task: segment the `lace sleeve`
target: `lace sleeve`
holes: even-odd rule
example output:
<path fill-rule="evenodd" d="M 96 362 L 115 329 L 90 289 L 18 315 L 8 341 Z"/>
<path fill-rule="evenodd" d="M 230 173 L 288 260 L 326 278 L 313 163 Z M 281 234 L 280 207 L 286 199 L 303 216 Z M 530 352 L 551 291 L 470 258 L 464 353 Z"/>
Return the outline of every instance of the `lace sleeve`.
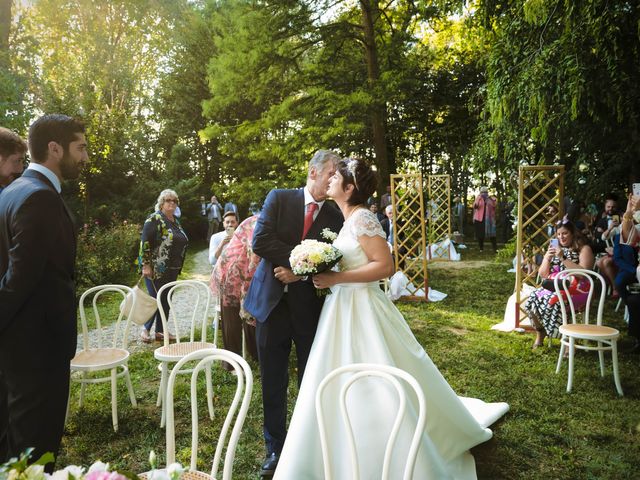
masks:
<path fill-rule="evenodd" d="M 357 238 L 363 235 L 371 237 L 378 235 L 385 239 L 386 236 L 379 221 L 375 215 L 367 209 L 362 208 L 355 212 L 351 224 L 351 233 Z"/>

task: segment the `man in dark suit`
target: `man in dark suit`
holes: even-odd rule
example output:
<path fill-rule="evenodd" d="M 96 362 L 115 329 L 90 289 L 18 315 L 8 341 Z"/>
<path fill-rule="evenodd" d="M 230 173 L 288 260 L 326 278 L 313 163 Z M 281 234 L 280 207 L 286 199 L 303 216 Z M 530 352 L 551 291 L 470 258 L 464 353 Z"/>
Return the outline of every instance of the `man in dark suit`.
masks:
<path fill-rule="evenodd" d="M 273 475 L 286 437 L 287 398 L 289 359 L 292 341 L 296 347 L 298 365 L 298 384 L 301 381 L 315 334 L 324 298 L 318 296 L 310 279 L 294 275 L 291 270 L 289 259 L 291 251 L 304 239 L 320 239 L 321 232 L 325 227 L 337 233 L 342 226 L 343 216 L 334 204 L 325 201 L 329 180 L 334 174 L 339 157 L 331 151 L 319 150 L 310 160 L 306 188 L 294 190 L 274 190 L 269 193 L 254 232 L 253 251 L 262 259 L 255 273 L 245 299 L 244 307 L 257 321 L 256 338 L 261 371 L 264 415 L 264 433 L 267 457 L 262 466 L 262 476 Z"/>
<path fill-rule="evenodd" d="M 32 162 L 24 174 L 5 189 L 0 196 L 0 327 L 0 389 L 6 397 L 0 403 L 0 464 L 29 447 L 35 447 L 34 460 L 47 451 L 57 454 L 62 435 L 69 389 L 70 360 L 75 353 L 77 332 L 76 327 L 75 274 L 76 232 L 69 212 L 60 195 L 61 180 L 77 178 L 88 157 L 83 124 L 65 115 L 47 115 L 35 121 L 30 127 L 28 142 Z M 46 471 L 54 470 L 51 462 Z"/>

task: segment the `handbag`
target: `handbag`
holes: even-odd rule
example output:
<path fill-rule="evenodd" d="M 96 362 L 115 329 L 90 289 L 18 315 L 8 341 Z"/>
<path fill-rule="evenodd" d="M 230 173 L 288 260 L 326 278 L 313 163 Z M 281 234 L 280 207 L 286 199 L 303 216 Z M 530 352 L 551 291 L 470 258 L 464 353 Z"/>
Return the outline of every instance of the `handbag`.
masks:
<path fill-rule="evenodd" d="M 132 322 L 138 325 L 143 325 L 155 314 L 158 308 L 156 299 L 150 295 L 140 287 L 140 283 L 144 277 L 144 276 L 139 279 L 137 283 L 127 295 L 120 305 L 120 310 L 124 316 L 128 316 Z M 133 308 L 133 312 L 131 312 L 132 306 Z"/>

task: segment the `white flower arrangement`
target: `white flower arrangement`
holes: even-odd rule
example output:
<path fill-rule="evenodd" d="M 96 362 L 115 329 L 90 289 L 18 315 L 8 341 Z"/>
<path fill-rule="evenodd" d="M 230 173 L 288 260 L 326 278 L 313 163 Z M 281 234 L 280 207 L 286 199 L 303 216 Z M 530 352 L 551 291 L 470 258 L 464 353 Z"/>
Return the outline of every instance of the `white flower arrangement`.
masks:
<path fill-rule="evenodd" d="M 334 232 L 328 228 L 324 228 L 321 232 L 321 237 L 330 242 L 334 242 L 337 238 L 338 235 Z"/>
<path fill-rule="evenodd" d="M 45 465 L 54 461 L 54 457 L 50 452 L 46 453 L 30 465 L 29 460 L 34 448 L 28 448 L 17 458 L 11 458 L 6 464 L 0 464 L 0 480 L 135 480 L 139 478 L 137 475 L 129 473 L 120 473 L 110 469 L 110 464 L 99 461 L 94 462 L 87 470 L 83 467 L 75 465 L 70 465 L 56 471 L 52 474 L 48 474 L 44 470 Z M 148 474 L 148 480 L 179 480 L 185 470 L 180 464 L 176 463 L 169 465 L 166 470 L 156 470 L 156 453 L 152 451 L 149 457 L 152 470 Z"/>
<path fill-rule="evenodd" d="M 292 270 L 295 275 L 311 275 L 321 273 L 332 267 L 342 258 L 342 254 L 338 249 L 327 243 L 309 239 L 303 241 L 292 250 L 290 257 L 290 262 Z"/>

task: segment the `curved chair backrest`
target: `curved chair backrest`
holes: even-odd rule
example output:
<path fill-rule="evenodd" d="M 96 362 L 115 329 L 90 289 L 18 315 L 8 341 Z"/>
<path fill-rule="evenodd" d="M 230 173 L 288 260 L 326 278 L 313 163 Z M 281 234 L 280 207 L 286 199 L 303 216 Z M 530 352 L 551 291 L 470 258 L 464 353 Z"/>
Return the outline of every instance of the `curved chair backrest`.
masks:
<path fill-rule="evenodd" d="M 417 398 L 418 406 L 418 416 L 410 447 L 408 452 L 397 452 L 406 455 L 406 467 L 402 478 L 406 480 L 412 479 L 419 446 L 426 427 L 426 403 L 423 391 L 415 378 L 405 371 L 387 365 L 360 363 L 340 367 L 329 373 L 320 384 L 315 399 L 317 420 L 319 428 L 325 476 L 326 480 L 332 479 L 331 462 L 328 445 L 327 432 L 323 402 L 323 395 L 327 386 L 341 375 L 348 373 L 352 374 L 342 385 L 338 399 L 342 418 L 346 429 L 352 468 L 352 480 L 359 480 L 360 476 L 355 439 L 351 420 L 347 405 L 347 395 L 350 389 L 358 380 L 370 377 L 378 377 L 387 381 L 395 390 L 399 404 L 389 437 L 380 441 L 386 441 L 385 451 L 381 478 L 385 480 L 389 478 L 391 461 L 391 457 L 402 421 L 405 417 L 407 399 L 406 390 L 406 385 L 410 386 Z M 392 472 L 394 478 L 398 478 L 398 472 Z"/>
<path fill-rule="evenodd" d="M 190 469 L 196 471 L 198 441 L 197 378 L 199 373 L 214 361 L 225 361 L 232 365 L 236 374 L 236 391 L 224 421 L 216 447 L 211 473 L 211 477 L 215 480 L 219 466 L 223 448 L 227 444 L 223 470 L 223 480 L 231 480 L 235 451 L 248 410 L 253 388 L 253 375 L 248 363 L 240 356 L 227 350 L 213 348 L 196 351 L 186 356 L 176 363 L 169 377 L 167 391 L 166 453 L 167 465 L 175 462 L 174 388 L 176 378 L 180 371 L 187 362 L 198 361 L 193 370 L 191 381 L 192 449 Z M 227 442 L 230 425 L 234 422 L 231 433 Z"/>
<path fill-rule="evenodd" d="M 598 307 L 595 322 L 596 325 L 601 325 L 606 293 L 606 283 L 604 278 L 598 273 L 590 270 L 582 269 L 568 269 L 559 273 L 554 279 L 554 283 L 556 294 L 561 299 L 563 295 L 567 298 L 567 302 L 571 316 L 571 323 L 577 323 L 577 315 L 578 309 L 575 305 L 570 292 L 571 279 L 574 278 L 579 282 L 582 280 L 587 282 L 589 290 L 587 296 L 587 300 L 584 309 L 584 324 L 590 324 L 590 312 L 593 298 L 596 290 L 595 286 L 599 283 L 599 296 Z M 565 325 L 569 323 L 567 312 L 567 308 L 564 301 L 559 301 L 561 309 L 563 321 Z"/>
<path fill-rule="evenodd" d="M 207 322 L 211 300 L 211 294 L 207 285 L 201 281 L 193 280 L 179 280 L 163 285 L 158 291 L 156 295 L 158 307 L 163 324 L 164 331 L 167 332 L 169 322 L 163 309 L 161 303 L 162 296 L 166 294 L 170 310 L 169 316 L 176 333 L 177 342 L 180 342 L 180 337 L 184 332 L 184 328 L 180 329 L 178 321 L 179 316 L 183 315 L 190 316 L 189 341 L 194 342 L 197 329 L 201 328 L 201 341 L 206 341 L 207 333 Z M 176 303 L 177 292 L 185 292 L 192 297 L 183 304 Z M 169 345 L 169 336 L 165 334 L 164 339 L 164 345 Z"/>
<path fill-rule="evenodd" d="M 79 306 L 81 321 L 81 325 L 83 336 L 83 349 L 90 349 L 88 322 L 85 303 L 90 296 L 93 295 L 91 304 L 93 317 L 95 321 L 96 336 L 98 344 L 98 348 L 106 347 L 119 348 L 126 348 L 129 338 L 130 317 L 135 308 L 135 296 L 133 299 L 133 304 L 128 317 L 124 319 L 123 309 L 119 309 L 118 315 L 115 321 L 113 335 L 108 336 L 105 332 L 105 328 L 102 324 L 99 301 L 102 295 L 109 293 L 114 293 L 117 297 L 121 295 L 123 301 L 132 290 L 130 287 L 124 285 L 110 284 L 106 284 L 90 288 L 81 295 L 79 302 Z M 106 296 L 103 300 L 107 301 Z"/>

